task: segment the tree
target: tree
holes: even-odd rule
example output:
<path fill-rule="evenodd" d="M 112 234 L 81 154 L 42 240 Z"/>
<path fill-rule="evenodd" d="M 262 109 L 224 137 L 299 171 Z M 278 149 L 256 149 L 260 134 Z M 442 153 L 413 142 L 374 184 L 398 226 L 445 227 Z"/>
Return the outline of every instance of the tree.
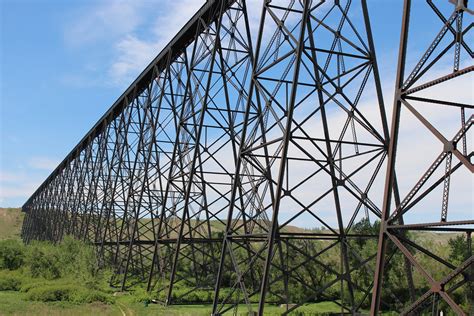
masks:
<path fill-rule="evenodd" d="M 454 262 L 459 263 L 463 262 L 468 256 L 467 251 L 468 248 L 467 241 L 464 235 L 457 235 L 456 237 L 452 238 L 450 238 L 448 242 L 450 247 L 450 257 Z"/>

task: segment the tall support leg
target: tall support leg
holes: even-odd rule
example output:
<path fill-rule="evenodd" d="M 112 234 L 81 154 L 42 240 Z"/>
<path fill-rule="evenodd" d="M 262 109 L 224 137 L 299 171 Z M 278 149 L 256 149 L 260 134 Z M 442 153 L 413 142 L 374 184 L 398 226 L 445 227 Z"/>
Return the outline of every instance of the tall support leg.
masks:
<path fill-rule="evenodd" d="M 299 70 L 301 66 L 301 59 L 303 52 L 306 26 L 308 22 L 311 2 L 310 0 L 306 0 L 303 7 L 300 30 L 300 35 L 297 43 L 296 54 L 293 78 L 293 84 L 289 101 L 286 125 L 284 132 L 282 146 L 281 159 L 276 185 L 276 196 L 273 205 L 273 210 L 271 222 L 271 227 L 268 238 L 268 248 L 266 256 L 260 291 L 260 294 L 258 310 L 259 315 L 263 315 L 265 303 L 265 298 L 267 291 L 271 262 L 273 257 L 273 250 L 275 243 L 276 236 L 278 233 L 278 218 L 286 168 L 289 144 L 297 92 L 298 82 L 300 73 Z"/>
<path fill-rule="evenodd" d="M 468 43 L 463 40 L 472 27 L 463 24 L 463 15 L 467 9 L 467 2 L 436 3 L 428 0 L 426 4 L 413 7 L 411 1 L 406 0 L 404 4 L 391 133 L 389 148 L 382 218 L 380 230 L 374 287 L 372 295 L 371 316 L 381 313 L 381 303 L 387 288 L 382 286 L 383 278 L 388 274 L 386 262 L 392 254 L 388 254 L 388 248 L 396 254 L 400 253 L 407 264 L 406 275 L 410 292 L 415 293 L 423 291 L 423 295 L 401 302 L 401 314 L 421 313 L 425 310 L 437 315 L 440 309 L 449 309 L 458 315 L 465 315 L 466 311 L 455 300 L 452 292 L 460 287 L 467 292 L 469 287 L 457 281 L 456 277 L 466 272 L 472 258 L 468 258 L 459 266 L 452 262 L 452 258 L 442 257 L 433 246 L 423 247 L 412 237 L 415 231 L 420 235 L 429 230 L 435 234 L 446 231 L 470 233 L 474 228 L 474 221 L 468 210 L 459 210 L 456 220 L 448 220 L 449 200 L 460 200 L 460 196 L 452 197 L 456 192 L 451 189 L 454 179 L 459 186 L 459 177 L 472 175 L 474 170 L 471 160 L 472 152 L 465 145 L 465 138 L 472 137 L 471 122 L 474 112 L 474 106 L 459 100 L 463 98 L 464 91 L 442 95 L 442 89 L 452 90 L 461 85 L 467 74 L 473 70 L 472 61 L 474 56 Z M 407 147 L 406 143 L 398 144 L 399 135 L 406 133 L 403 128 L 408 120 L 406 115 L 411 115 L 419 125 L 420 130 L 426 131 L 428 136 L 422 141 L 426 143 L 430 137 L 442 147 L 441 153 L 436 145 L 430 143 L 430 148 L 424 151 L 424 165 L 412 163 L 411 170 L 417 170 L 421 177 L 413 184 L 405 173 L 407 152 L 417 156 L 415 148 Z M 408 30 L 415 32 L 421 28 L 426 28 L 430 22 L 434 31 L 432 42 L 423 43 L 428 46 L 406 77 L 405 72 L 409 66 L 408 55 L 415 53 L 407 50 L 409 43 Z M 470 119 L 462 118 L 460 126 L 451 127 L 449 131 L 436 125 L 436 118 L 426 111 L 442 111 L 447 117 L 460 108 L 468 110 L 471 115 Z M 421 285 L 412 282 L 409 267 L 413 267 L 431 287 L 428 291 L 420 289 Z M 443 67 L 443 60 L 452 58 L 454 53 L 455 67 L 451 72 Z M 442 194 L 439 202 L 440 210 L 429 204 L 436 195 L 437 189 L 442 189 Z M 422 261 L 423 256 L 444 268 L 440 270 L 433 270 Z M 417 19 L 410 20 L 410 14 L 417 15 L 424 14 L 428 21 L 421 26 Z M 412 188 L 398 199 L 400 182 L 405 187 Z M 453 41 L 448 34 L 455 35 Z M 390 200 L 395 196 L 395 204 Z M 394 177 L 397 168 L 398 178 Z M 414 292 L 411 288 L 419 287 Z M 440 28 L 439 33 L 434 29 Z M 402 157 L 398 163 L 398 156 Z"/>
<path fill-rule="evenodd" d="M 384 262 L 387 249 L 386 222 L 390 215 L 391 202 L 393 191 L 393 187 L 395 179 L 395 169 L 396 151 L 398 139 L 398 132 L 400 120 L 401 102 L 399 99 L 400 91 L 403 85 L 408 37 L 410 18 L 411 0 L 405 0 L 404 3 L 399 53 L 398 68 L 396 78 L 396 92 L 392 116 L 391 137 L 388 150 L 387 173 L 385 183 L 384 198 L 380 231 L 378 242 L 377 260 L 374 281 L 374 287 L 372 296 L 371 315 L 378 315 L 380 308 L 382 283 L 383 277 Z"/>
<path fill-rule="evenodd" d="M 469 308 L 468 314 L 470 315 L 474 315 L 474 263 L 471 263 L 469 269 L 467 270 L 468 272 L 468 289 L 467 293 Z M 471 233 L 470 231 L 466 233 L 467 237 L 467 249 L 466 260 L 468 260 L 473 257 L 472 236 L 472 231 Z"/>
<path fill-rule="evenodd" d="M 219 263 L 213 299 L 212 315 L 219 315 L 219 299 L 223 275 L 226 268 L 225 261 L 228 250 L 228 232 L 232 230 L 232 224 L 234 217 L 234 211 L 237 192 L 240 188 L 240 177 L 235 177 L 232 184 L 229 208 L 226 221 L 226 225 L 221 248 Z M 257 60 L 250 51 L 250 58 L 252 65 L 252 73 L 248 95 L 246 103 L 244 118 L 244 123 L 241 135 L 242 142 L 244 142 L 247 136 L 247 130 L 250 113 L 252 108 L 251 103 L 255 90 L 254 69 L 256 69 L 256 62 Z M 259 25 L 259 30 L 256 49 L 255 56 L 259 55 L 262 32 L 265 19 L 265 8 L 263 5 L 262 13 Z M 251 37 L 247 10 L 246 1 L 243 1 L 243 11 L 247 37 L 249 42 L 251 48 Z M 238 155 L 235 161 L 235 173 L 240 175 L 242 166 L 242 153 L 243 147 L 242 144 L 238 150 Z"/>

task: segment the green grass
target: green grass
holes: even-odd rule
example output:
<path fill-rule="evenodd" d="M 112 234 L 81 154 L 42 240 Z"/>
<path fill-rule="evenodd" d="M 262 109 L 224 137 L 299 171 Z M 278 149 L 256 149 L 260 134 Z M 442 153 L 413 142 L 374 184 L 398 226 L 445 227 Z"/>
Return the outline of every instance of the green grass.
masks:
<path fill-rule="evenodd" d="M 49 315 L 53 316 L 68 315 L 123 315 L 118 307 L 118 306 L 95 302 L 90 304 L 76 304 L 65 302 L 60 302 L 48 303 L 27 301 L 25 293 L 9 291 L 0 291 L 0 315 L 33 315 L 44 316 Z"/>
<path fill-rule="evenodd" d="M 98 303 L 98 302 L 87 304 L 77 304 L 66 302 L 32 302 L 28 300 L 25 293 L 10 291 L 0 291 L 0 315 L 36 315 L 40 316 L 47 315 L 115 315 L 119 316 L 128 315 L 148 315 L 193 316 L 210 315 L 211 309 L 211 305 L 181 305 L 165 307 L 157 304 L 151 304 L 147 306 L 142 303 L 133 302 L 133 298 L 129 296 L 118 297 L 114 303 L 110 304 Z M 318 315 L 315 313 L 332 312 L 337 312 L 341 310 L 335 303 L 329 302 L 307 304 L 297 310 L 307 315 Z M 265 315 L 280 315 L 285 309 L 277 306 L 269 305 L 265 309 Z M 238 315 L 247 315 L 245 309 L 241 307 L 238 312 Z M 225 314 L 232 315 L 232 311 Z M 257 306 L 253 305 L 255 311 Z"/>

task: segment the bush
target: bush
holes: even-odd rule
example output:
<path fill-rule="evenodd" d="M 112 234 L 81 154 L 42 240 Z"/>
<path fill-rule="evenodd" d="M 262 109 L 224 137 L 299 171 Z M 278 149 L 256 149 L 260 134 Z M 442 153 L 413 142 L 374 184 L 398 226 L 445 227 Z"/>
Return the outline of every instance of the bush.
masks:
<path fill-rule="evenodd" d="M 132 301 L 135 302 L 150 302 L 153 298 L 153 296 L 145 290 L 141 288 L 138 288 L 134 290 L 132 294 Z"/>
<path fill-rule="evenodd" d="M 25 255 L 24 250 L 24 245 L 20 242 L 16 240 L 2 240 L 0 243 L 0 269 L 5 269 L 14 270 L 19 268 L 23 264 Z"/>
<path fill-rule="evenodd" d="M 109 303 L 113 301 L 113 297 L 106 292 L 111 290 L 107 282 L 112 272 L 107 269 L 97 270 L 95 250 L 93 246 L 66 236 L 60 244 L 54 244 L 47 242 L 35 241 L 25 246 L 21 242 L 13 240 L 0 241 L 0 291 L 10 290 L 23 292 L 28 300 L 47 302 L 58 302 L 83 303 L 100 302 Z"/>
<path fill-rule="evenodd" d="M 27 297 L 28 300 L 45 302 L 58 301 L 66 301 L 74 303 L 85 303 L 97 302 L 112 303 L 112 298 L 106 294 L 96 290 L 90 290 L 84 287 L 70 284 L 45 284 L 47 285 L 33 287 L 28 290 Z"/>
<path fill-rule="evenodd" d="M 84 281 L 91 281 L 95 279 L 97 275 L 95 251 L 93 247 L 81 241 L 73 239 L 72 237 L 65 237 L 63 241 L 57 245 L 46 242 L 33 242 L 27 246 L 25 265 L 33 277 L 41 277 L 49 280 L 56 279 L 63 277 L 74 277 L 79 280 Z"/>
<path fill-rule="evenodd" d="M 60 263 L 57 254 L 49 248 L 44 246 L 40 243 L 35 243 L 28 252 L 27 259 L 27 263 L 32 276 L 36 278 L 41 277 L 48 279 L 55 279 L 61 277 L 60 268 Z"/>
<path fill-rule="evenodd" d="M 66 236 L 59 245 L 57 245 L 55 249 L 58 255 L 59 262 L 61 263 L 61 276 L 74 276 L 80 279 L 87 280 L 96 276 L 97 272 L 97 261 L 94 247 L 81 241 L 69 236 Z"/>
<path fill-rule="evenodd" d="M 23 282 L 20 288 L 19 289 L 20 292 L 25 293 L 29 292 L 32 289 L 46 285 L 48 281 L 47 281 L 43 279 L 33 279 L 29 282 Z"/>
<path fill-rule="evenodd" d="M 28 291 L 27 300 L 47 302 L 54 301 L 68 301 L 71 289 L 71 286 L 60 285 L 58 286 L 50 285 L 46 285 L 42 287 L 34 287 Z"/>
<path fill-rule="evenodd" d="M 0 291 L 18 291 L 23 283 L 23 279 L 20 273 L 12 273 L 11 271 L 5 270 L 7 271 L 0 271 Z"/>
<path fill-rule="evenodd" d="M 84 303 L 101 302 L 109 304 L 114 302 L 112 301 L 114 301 L 112 297 L 100 291 L 94 290 L 88 290 L 85 288 L 83 289 L 85 290 L 78 293 L 73 293 L 71 301 L 77 303 Z"/>

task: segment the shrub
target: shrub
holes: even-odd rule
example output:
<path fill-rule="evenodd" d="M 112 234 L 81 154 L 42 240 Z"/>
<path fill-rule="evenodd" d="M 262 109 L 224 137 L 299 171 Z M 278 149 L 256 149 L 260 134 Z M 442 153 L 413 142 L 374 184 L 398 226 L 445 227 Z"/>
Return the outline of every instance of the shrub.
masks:
<path fill-rule="evenodd" d="M 53 251 L 51 251 L 50 247 L 45 246 L 40 243 L 35 243 L 37 244 L 32 245 L 28 252 L 27 258 L 27 262 L 32 276 L 36 278 L 37 277 L 42 277 L 48 279 L 55 279 L 61 277 L 60 268 L 60 263 L 57 254 Z"/>
<path fill-rule="evenodd" d="M 23 264 L 25 255 L 24 252 L 24 245 L 20 242 L 16 240 L 2 240 L 0 243 L 0 269 L 5 269 L 14 270 L 19 268 Z"/>
<path fill-rule="evenodd" d="M 71 293 L 70 297 L 70 301 L 76 303 L 84 303 L 101 302 L 109 304 L 109 303 L 113 303 L 113 298 L 109 295 L 100 291 L 96 290 L 89 290 L 85 288 L 80 289 L 82 290 L 76 291 Z"/>
<path fill-rule="evenodd" d="M 25 293 L 29 292 L 31 289 L 43 286 L 49 283 L 46 281 L 42 279 L 33 279 L 29 282 L 23 282 L 20 288 L 19 289 L 20 292 Z"/>
<path fill-rule="evenodd" d="M 50 280 L 62 277 L 74 277 L 79 280 L 84 281 L 93 281 L 97 275 L 95 251 L 93 247 L 81 241 L 73 239 L 72 237 L 65 237 L 63 241 L 57 245 L 46 242 L 33 242 L 26 247 L 26 260 L 25 264 L 33 277 L 41 277 Z"/>
<path fill-rule="evenodd" d="M 20 273 L 12 273 L 11 271 L 5 270 L 7 271 L 0 271 L 0 291 L 18 291 L 23 283 L 23 279 Z"/>
<path fill-rule="evenodd" d="M 84 287 L 70 284 L 48 284 L 41 286 L 37 286 L 30 288 L 27 294 L 27 300 L 47 302 L 56 301 L 66 301 L 76 303 L 89 303 L 99 301 L 99 302 L 110 303 L 112 302 L 112 298 L 106 294 L 96 290 L 90 290 Z"/>
<path fill-rule="evenodd" d="M 135 302 L 148 302 L 152 300 L 153 296 L 145 290 L 141 288 L 138 288 L 134 290 L 132 294 L 132 301 Z"/>
<path fill-rule="evenodd" d="M 97 262 L 94 247 L 81 241 L 67 235 L 55 249 L 58 255 L 58 259 L 61 264 L 61 276 L 75 276 L 80 279 L 87 280 L 96 276 L 97 272 Z"/>
<path fill-rule="evenodd" d="M 107 282 L 112 272 L 108 269 L 97 270 L 95 250 L 93 246 L 66 236 L 61 243 L 57 244 L 41 241 L 35 241 L 25 246 L 16 240 L 0 241 L 0 269 L 0 290 L 11 290 L 26 293 L 26 298 L 30 300 L 47 302 L 56 301 L 60 302 L 83 303 L 100 302 L 109 303 L 113 301 L 112 295 L 108 294 L 111 290 Z"/>
<path fill-rule="evenodd" d="M 27 297 L 29 300 L 46 302 L 53 301 L 68 301 L 71 289 L 71 286 L 59 285 L 56 286 L 52 285 L 44 285 L 46 286 L 35 287 L 29 290 Z"/>

